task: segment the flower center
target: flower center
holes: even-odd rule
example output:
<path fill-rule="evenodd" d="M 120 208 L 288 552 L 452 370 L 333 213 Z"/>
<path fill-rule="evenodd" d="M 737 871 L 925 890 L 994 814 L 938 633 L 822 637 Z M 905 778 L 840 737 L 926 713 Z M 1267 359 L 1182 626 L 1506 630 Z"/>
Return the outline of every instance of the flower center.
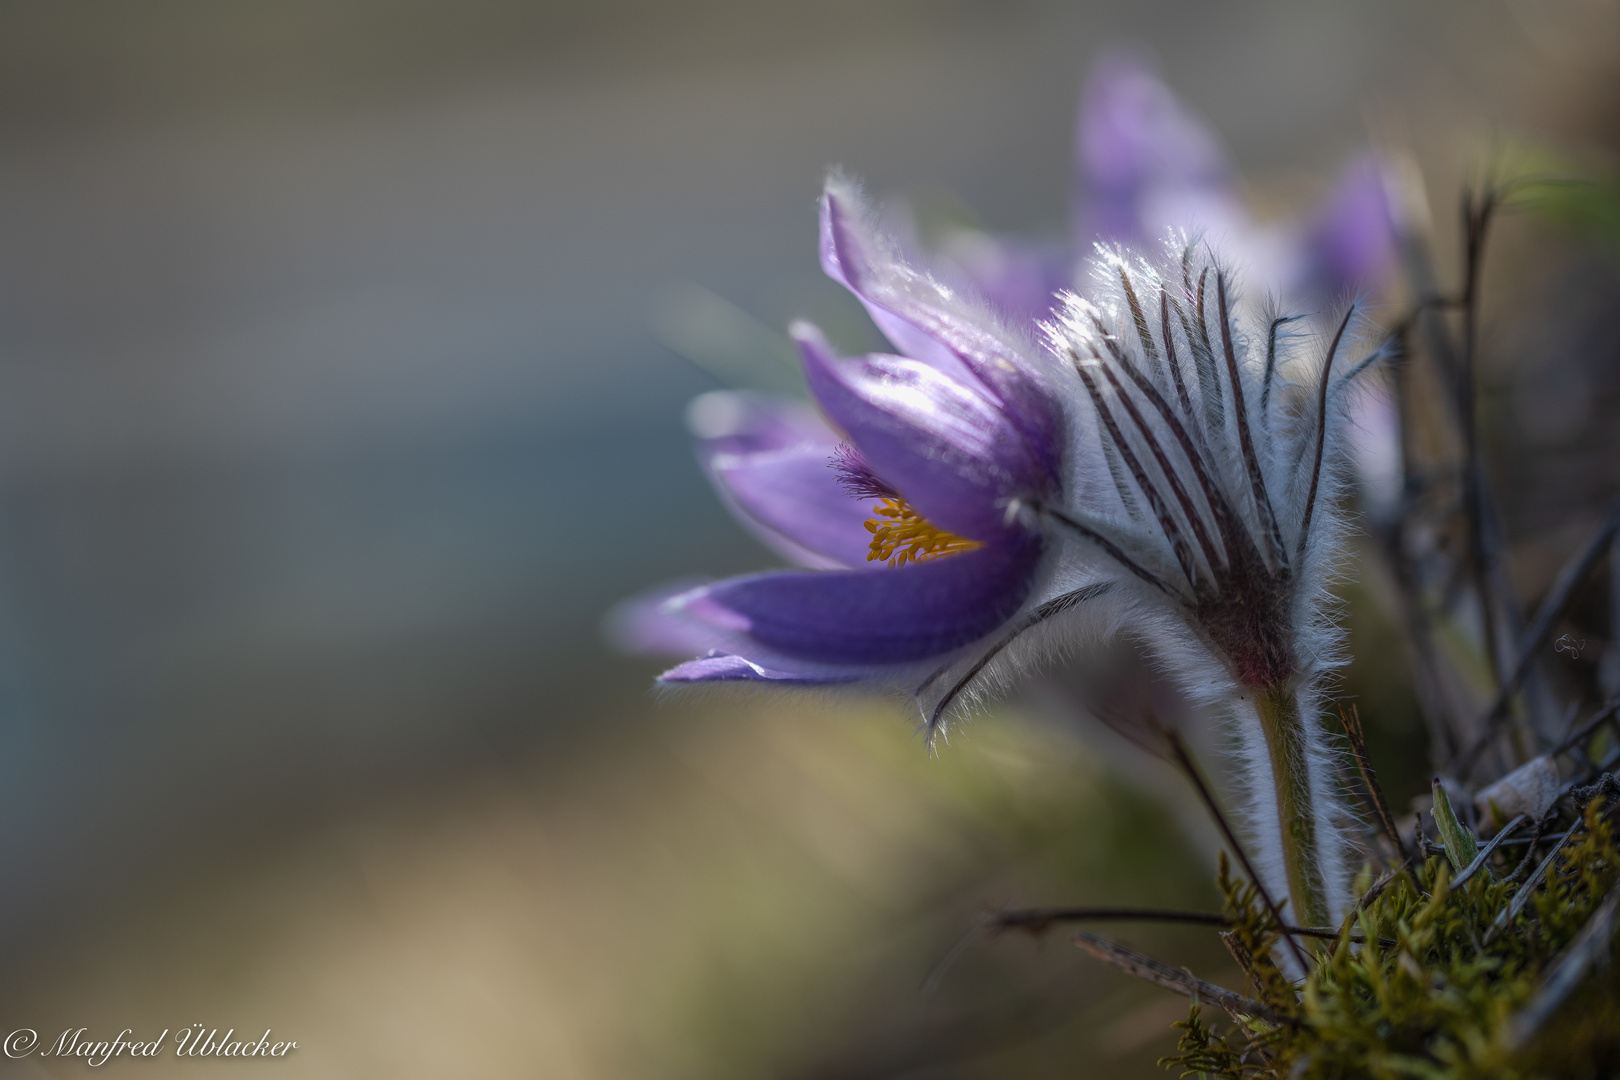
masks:
<path fill-rule="evenodd" d="M 900 497 L 883 498 L 873 509 L 874 518 L 865 521 L 865 527 L 873 535 L 867 561 L 886 561 L 890 567 L 981 548 L 983 544 L 944 531 L 929 522 Z"/>

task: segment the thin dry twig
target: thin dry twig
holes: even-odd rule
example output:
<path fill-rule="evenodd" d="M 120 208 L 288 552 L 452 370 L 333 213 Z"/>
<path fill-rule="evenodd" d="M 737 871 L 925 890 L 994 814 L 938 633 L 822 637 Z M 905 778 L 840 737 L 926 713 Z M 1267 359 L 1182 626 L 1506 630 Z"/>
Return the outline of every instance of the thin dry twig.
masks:
<path fill-rule="evenodd" d="M 1620 710 L 1620 697 L 1610 702 L 1596 714 L 1579 730 L 1571 734 L 1550 752 L 1550 756 L 1556 756 L 1566 752 L 1585 741 L 1603 724 L 1612 720 Z"/>
<path fill-rule="evenodd" d="M 1461 718 L 1440 688 L 1442 662 L 1431 619 L 1422 602 L 1419 576 L 1405 555 L 1406 531 L 1413 513 L 1411 505 L 1415 500 L 1409 495 L 1405 501 L 1408 505 L 1393 524 L 1376 532 L 1385 558 L 1395 579 L 1395 589 L 1420 704 L 1431 737 L 1431 758 L 1437 768 L 1455 758 L 1461 738 L 1457 730 Z M 1408 475 L 1405 484 L 1410 492 L 1420 481 Z M 1409 446 L 1403 448 L 1403 460 L 1409 460 L 1413 451 Z M 1398 394 L 1404 381 L 1398 373 L 1395 381 Z"/>
<path fill-rule="evenodd" d="M 1233 931 L 1228 930 L 1219 932 L 1218 936 L 1234 960 L 1249 979 L 1251 987 L 1258 993 L 1264 993 L 1266 988 L 1257 970 L 1255 958 L 1237 934 Z"/>
<path fill-rule="evenodd" d="M 1409 860 L 1388 870 L 1377 879 L 1358 900 L 1347 917 L 1352 919 L 1369 905 L 1398 877 L 1405 871 L 1410 864 Z"/>
<path fill-rule="evenodd" d="M 1479 756 L 1494 736 L 1507 707 L 1530 668 L 1532 661 L 1573 599 L 1576 591 L 1596 566 L 1620 528 L 1620 501 L 1616 501 L 1580 550 L 1566 563 L 1538 609 L 1535 619 L 1519 638 L 1516 660 L 1503 677 L 1491 705 L 1480 718 L 1477 727 L 1482 730 L 1477 739 L 1460 757 L 1460 767 L 1465 775 L 1473 768 Z"/>
<path fill-rule="evenodd" d="M 1451 882 L 1449 887 L 1454 889 L 1462 886 L 1481 868 L 1492 853 L 1515 831 L 1523 824 L 1530 819 L 1528 815 L 1520 814 L 1505 825 L 1487 845 L 1480 849 L 1475 858 Z"/>
<path fill-rule="evenodd" d="M 1280 910 L 1219 806 L 1206 780 L 1177 732 L 1161 728 L 1161 732 L 1174 762 L 1194 787 L 1209 813 L 1243 867 L 1276 926 L 1281 927 L 1287 925 Z M 1288 944 L 1303 973 L 1311 970 L 1305 952 L 1294 937 L 1285 935 L 1284 939 Z"/>
<path fill-rule="evenodd" d="M 1476 203 L 1474 191 L 1464 190 L 1461 207 L 1464 237 L 1464 277 L 1461 309 L 1462 341 L 1454 376 L 1455 409 L 1463 446 L 1463 506 L 1470 551 L 1469 568 L 1481 603 L 1486 655 L 1498 685 L 1506 674 L 1498 623 L 1501 609 L 1494 580 L 1497 560 L 1499 532 L 1493 526 L 1488 487 L 1478 429 L 1475 370 L 1477 357 L 1479 295 L 1484 252 L 1490 225 L 1498 205 L 1498 190 L 1488 183 Z"/>
<path fill-rule="evenodd" d="M 1460 207 L 1462 222 L 1461 283 L 1456 297 L 1442 296 L 1426 244 L 1413 232 L 1402 243 L 1402 257 L 1418 301 L 1395 328 L 1402 345 L 1416 329 L 1422 333 L 1428 360 L 1444 389 L 1440 395 L 1455 426 L 1459 458 L 1454 476 L 1458 497 L 1455 509 L 1441 512 L 1442 520 L 1425 522 L 1423 532 L 1458 523 L 1462 541 L 1457 569 L 1478 600 L 1484 651 L 1496 688 L 1507 682 L 1518 657 L 1508 655 L 1522 638 L 1523 612 L 1509 569 L 1503 530 L 1479 430 L 1477 378 L 1482 276 L 1487 242 L 1495 217 L 1517 189 L 1517 181 L 1490 177 L 1480 189 L 1464 191 Z M 1467 751 L 1471 766 L 1481 752 L 1479 732 L 1465 727 L 1473 712 L 1446 692 L 1442 658 L 1424 610 L 1421 581 L 1436 580 L 1433 569 L 1414 565 L 1413 518 L 1440 475 L 1411 466 L 1426 455 L 1409 438 L 1415 418 L 1407 414 L 1422 395 L 1415 395 L 1408 363 L 1393 368 L 1402 417 L 1404 498 L 1401 516 L 1381 532 L 1385 557 L 1400 587 L 1408 649 L 1413 653 L 1420 692 L 1441 771 L 1458 774 L 1459 751 Z M 1510 678 L 1525 687 L 1534 717 L 1546 711 L 1547 686 L 1537 671 L 1534 650 L 1522 670 Z M 1443 587 L 1442 607 L 1454 604 L 1454 584 Z"/>
<path fill-rule="evenodd" d="M 1347 709 L 1341 705 L 1339 711 L 1351 750 L 1364 784 L 1373 803 L 1379 823 L 1403 864 L 1407 858 L 1407 853 L 1379 784 L 1367 750 L 1364 732 L 1357 707 L 1353 704 Z"/>
<path fill-rule="evenodd" d="M 1100 908 L 1073 907 L 1017 909 L 998 913 L 988 920 L 988 931 L 992 933 L 1015 929 L 1037 934 L 1043 933 L 1059 922 L 1092 921 L 1119 921 L 1164 922 L 1230 928 L 1233 924 L 1226 916 L 1216 913 L 1127 908 Z M 1326 927 L 1302 927 L 1283 925 L 1277 928 L 1283 934 L 1337 941 L 1341 931 Z M 1391 947 L 1397 944 L 1393 939 L 1380 939 L 1381 944 Z M 1361 943 L 1365 940 L 1361 935 L 1351 934 L 1351 942 Z"/>
<path fill-rule="evenodd" d="M 1039 934 L 1044 933 L 1057 923 L 1076 921 L 1120 921 L 1165 922 L 1228 928 L 1232 925 L 1225 916 L 1217 913 L 1145 909 L 1067 907 L 1016 909 L 995 913 L 988 921 L 988 930 L 993 933 L 1013 929 Z"/>
<path fill-rule="evenodd" d="M 1130 974 L 1177 993 L 1213 1003 L 1226 1011 L 1241 1023 L 1250 1018 L 1260 1018 L 1276 1023 L 1290 1022 L 1262 1003 L 1196 977 L 1187 972 L 1089 933 L 1078 932 L 1072 937 L 1075 945 L 1095 958 Z"/>
<path fill-rule="evenodd" d="M 1527 871 L 1534 860 L 1536 848 L 1543 838 L 1546 827 L 1557 815 L 1557 808 L 1553 808 L 1535 821 L 1531 837 L 1529 838 L 1524 856 L 1504 881 L 1508 883 L 1517 882 Z"/>
<path fill-rule="evenodd" d="M 1571 838 L 1581 831 L 1578 827 L 1569 829 L 1561 840 L 1546 856 L 1516 893 L 1508 907 L 1498 917 L 1488 930 L 1483 940 L 1488 945 L 1503 930 L 1512 923 L 1527 902 L 1530 896 L 1547 872 L 1556 856 L 1566 847 Z"/>
<path fill-rule="evenodd" d="M 1445 314 L 1462 309 L 1473 297 L 1443 295 L 1438 283 L 1431 252 L 1420 230 L 1408 230 L 1401 235 L 1401 259 L 1417 300 L 1391 331 L 1389 339 L 1398 348 L 1396 361 L 1390 365 L 1391 383 L 1400 417 L 1402 499 L 1395 517 L 1376 530 L 1384 559 L 1395 580 L 1407 648 L 1417 680 L 1416 687 L 1431 737 L 1431 755 L 1437 768 L 1450 773 L 1460 747 L 1469 739 L 1463 706 L 1448 689 L 1447 667 L 1425 599 L 1425 582 L 1433 576 L 1420 567 L 1413 540 L 1428 529 L 1417 521 L 1438 477 L 1433 469 L 1422 466 L 1434 453 L 1415 432 L 1434 427 L 1422 413 L 1429 398 L 1418 357 L 1425 356 L 1439 383 L 1448 388 L 1441 395 L 1454 407 L 1459 362 Z M 1414 335 L 1422 340 L 1421 349 L 1413 350 Z"/>

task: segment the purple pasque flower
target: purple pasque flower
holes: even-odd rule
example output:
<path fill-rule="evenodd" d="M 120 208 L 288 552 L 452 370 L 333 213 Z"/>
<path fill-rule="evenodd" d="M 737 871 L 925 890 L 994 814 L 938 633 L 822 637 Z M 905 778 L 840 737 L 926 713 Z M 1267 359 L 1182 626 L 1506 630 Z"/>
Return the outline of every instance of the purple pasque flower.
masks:
<path fill-rule="evenodd" d="M 813 325 L 793 326 L 808 387 L 825 423 L 794 406 L 733 394 L 700 398 L 692 414 L 706 468 L 730 507 L 769 545 L 807 569 L 760 573 L 666 593 L 620 613 L 620 635 L 649 648 L 683 642 L 707 651 L 661 676 L 663 684 L 742 680 L 811 684 L 924 680 L 917 694 L 954 685 L 946 676 L 1023 617 L 1054 599 L 1044 591 L 1052 576 L 1047 531 L 1019 509 L 1056 498 L 1063 466 L 1065 419 L 1048 383 L 1049 358 L 1032 344 L 903 259 L 895 245 L 872 228 L 871 216 L 852 185 L 835 178 L 828 183 L 821 205 L 821 259 L 824 270 L 858 298 L 896 351 L 851 358 L 838 357 Z"/>
<path fill-rule="evenodd" d="M 1085 253 L 1099 240 L 1144 250 L 1158 243 L 1171 229 L 1216 235 L 1229 243 L 1229 231 L 1249 232 L 1248 216 L 1234 190 L 1233 171 L 1214 132 L 1176 97 L 1138 54 L 1118 50 L 1102 56 L 1093 67 L 1082 93 L 1075 134 L 1072 206 L 1075 251 Z"/>
<path fill-rule="evenodd" d="M 903 686 L 919 702 L 933 731 L 963 694 L 1032 646 L 1069 647 L 1086 625 L 1131 633 L 1190 696 L 1221 708 L 1232 724 L 1262 873 L 1302 923 L 1329 926 L 1344 910 L 1349 862 L 1320 707 L 1319 680 L 1338 658 L 1327 590 L 1343 527 L 1335 496 L 1343 473 L 1347 408 L 1355 379 L 1379 354 L 1349 366 L 1343 359 L 1354 308 L 1315 354 L 1289 328 L 1299 317 L 1266 315 L 1240 305 L 1232 274 L 1200 243 L 1182 243 L 1156 264 L 1117 250 L 1095 261 L 1089 300 L 1068 294 L 1038 348 L 904 259 L 876 230 L 853 188 L 833 179 L 821 203 L 822 267 L 860 300 L 896 351 L 844 359 L 807 323 L 792 329 L 823 425 L 799 410 L 737 395 L 701 399 L 693 414 L 708 471 L 728 502 L 761 537 L 807 569 L 761 573 L 667 592 L 631 608 L 620 623 L 641 645 L 703 652 L 660 676 L 664 685 L 738 680 L 810 685 L 861 682 Z"/>
<path fill-rule="evenodd" d="M 1176 96 L 1141 54 L 1122 50 L 1107 53 L 1094 64 L 1081 95 L 1075 134 L 1070 212 L 1072 233 L 1068 246 L 965 229 L 948 233 L 938 250 L 961 285 L 981 294 L 1013 321 L 1039 321 L 1056 313 L 1061 291 L 1076 288 L 1097 242 L 1147 252 L 1174 234 L 1208 237 L 1232 264 L 1245 266 L 1249 280 L 1292 303 L 1319 305 L 1379 287 L 1393 265 L 1398 222 L 1389 163 L 1367 152 L 1350 161 L 1321 202 L 1300 221 L 1266 225 L 1255 222 L 1239 194 L 1236 175 L 1213 129 Z"/>

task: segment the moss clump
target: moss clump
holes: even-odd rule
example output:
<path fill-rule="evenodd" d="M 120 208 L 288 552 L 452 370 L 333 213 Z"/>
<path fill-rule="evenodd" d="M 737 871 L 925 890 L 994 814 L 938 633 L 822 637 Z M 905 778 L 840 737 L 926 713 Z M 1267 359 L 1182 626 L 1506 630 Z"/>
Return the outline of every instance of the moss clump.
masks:
<path fill-rule="evenodd" d="M 1223 1034 L 1204 1022 L 1195 1001 L 1177 1053 L 1162 1063 L 1189 1075 L 1235 1080 L 1255 1077 L 1338 1078 L 1592 1078 L 1620 1075 L 1620 965 L 1596 963 L 1533 1035 L 1515 1040 L 1515 1021 L 1620 879 L 1620 850 L 1600 798 L 1593 800 L 1547 874 L 1518 913 L 1493 934 L 1522 884 L 1479 872 L 1458 889 L 1451 889 L 1452 869 L 1443 856 L 1432 857 L 1414 873 L 1403 870 L 1361 907 L 1336 942 L 1315 942 L 1313 969 L 1300 987 L 1290 985 L 1272 961 L 1277 930 L 1247 883 L 1234 881 L 1223 865 L 1219 881 L 1234 926 L 1227 943 L 1250 974 L 1253 991 L 1278 1021 L 1233 1024 Z M 1597 958 L 1612 960 L 1615 943 L 1601 943 Z"/>

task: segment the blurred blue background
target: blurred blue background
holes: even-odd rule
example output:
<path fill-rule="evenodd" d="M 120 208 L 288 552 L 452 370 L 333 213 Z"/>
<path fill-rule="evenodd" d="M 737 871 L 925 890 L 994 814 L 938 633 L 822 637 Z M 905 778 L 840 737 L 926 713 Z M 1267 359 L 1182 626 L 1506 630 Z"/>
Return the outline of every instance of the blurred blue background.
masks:
<path fill-rule="evenodd" d="M 948 194 L 998 229 L 1062 232 L 1075 97 L 1090 58 L 1123 40 L 1152 50 L 1168 82 L 1221 131 L 1263 210 L 1303 206 L 1369 135 L 1409 146 L 1428 170 L 1438 206 L 1493 130 L 1583 131 L 1588 86 L 1613 83 L 1610 6 L 1577 2 L 1141 3 L 945 0 L 729 2 L 200 3 L 157 0 L 131 5 L 9 5 L 0 16 L 0 927 L 0 952 L 14 968 L 8 1018 L 49 991 L 66 1020 L 93 989 L 115 1028 L 118 1002 L 88 959 L 64 982 L 57 961 L 95 934 L 137 936 L 199 882 L 231 879 L 381 805 L 405 814 L 517 762 L 543 791 L 589 767 L 610 778 L 627 745 L 687 714 L 655 705 L 645 691 L 657 665 L 611 656 L 597 626 L 608 605 L 667 577 L 766 566 L 772 560 L 727 519 L 692 461 L 681 419 L 686 400 L 716 384 L 659 342 L 650 314 L 671 284 L 696 283 L 773 329 L 800 315 L 854 319 L 815 267 L 813 206 L 825 168 L 840 163 L 881 193 Z M 553 1072 L 490 1064 L 488 1075 L 638 1075 L 578 1058 Z M 342 1076 L 367 1070 L 309 1049 L 302 1068 Z M 697 1064 L 644 1075 L 703 1075 Z"/>

